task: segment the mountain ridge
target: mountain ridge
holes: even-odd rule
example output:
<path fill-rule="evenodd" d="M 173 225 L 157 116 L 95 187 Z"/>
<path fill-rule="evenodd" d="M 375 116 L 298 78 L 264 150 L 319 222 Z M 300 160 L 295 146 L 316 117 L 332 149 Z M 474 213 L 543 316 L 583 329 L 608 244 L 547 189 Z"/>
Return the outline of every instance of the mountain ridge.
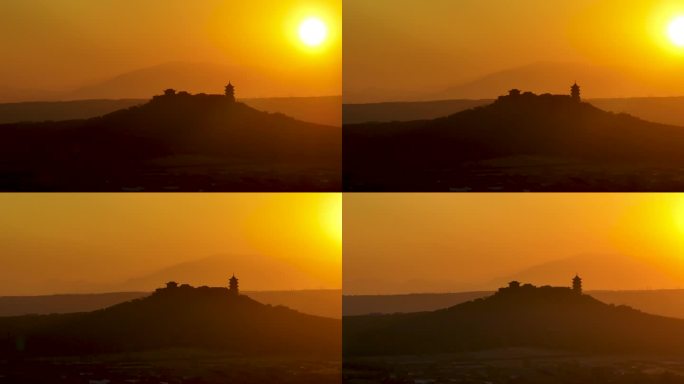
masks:
<path fill-rule="evenodd" d="M 345 337 L 344 355 L 394 355 L 448 353 L 497 348 L 522 347 L 538 347 L 562 350 L 586 351 L 655 352 L 676 352 L 684 339 L 684 320 L 648 314 L 629 307 L 605 304 L 588 295 L 578 293 L 569 288 L 544 286 L 536 287 L 529 284 L 519 286 L 512 283 L 509 287 L 501 288 L 491 296 L 474 300 L 436 311 L 405 314 L 354 316 L 346 317 L 343 324 Z"/>
<path fill-rule="evenodd" d="M 11 190 L 109 191 L 114 190 L 232 190 L 236 191 L 275 190 L 337 190 L 339 182 L 335 176 L 339 173 L 340 134 L 337 128 L 298 121 L 282 114 L 262 112 L 223 96 L 170 91 L 167 95 L 157 96 L 147 103 L 91 119 L 45 123 L 10 124 L 0 126 L 3 155 L 0 159 L 0 169 L 12 177 L 0 183 L 0 189 Z M 62 144 L 60 150 L 56 150 L 57 142 Z"/>
<path fill-rule="evenodd" d="M 433 119 L 446 116 L 475 107 L 490 104 L 496 99 L 444 99 L 444 100 L 380 102 L 343 105 L 344 124 L 354 124 L 374 122 L 407 121 Z M 672 97 L 636 97 L 614 98 L 589 98 L 584 100 L 599 108 L 609 112 L 629 114 L 645 120 L 657 123 L 684 127 L 684 116 L 679 112 L 684 106 L 684 96 L 674 96 Z"/>
<path fill-rule="evenodd" d="M 132 292 L 125 292 L 88 293 L 68 293 L 44 295 L 0 296 L 0 317 L 6 317 L 28 315 L 40 315 L 83 312 L 88 312 L 101 309 L 133 299 L 149 296 L 152 292 L 148 291 Z M 299 289 L 292 290 L 243 291 L 244 294 L 264 304 L 285 306 L 306 314 L 337 319 L 341 318 L 341 289 Z"/>
<path fill-rule="evenodd" d="M 25 122 L 38 122 L 87 119 L 104 115 L 119 110 L 146 103 L 150 99 L 85 99 L 81 100 L 61 101 L 43 101 L 4 103 L 0 103 L 0 124 L 9 124 Z M 281 113 L 302 121 L 324 125 L 341 126 L 340 96 L 321 96 L 319 97 L 277 97 L 240 99 L 240 101 L 258 110 L 274 113 Z"/>
<path fill-rule="evenodd" d="M 334 354 L 340 343 L 340 321 L 301 313 L 285 307 L 278 307 L 262 304 L 244 295 L 237 294 L 225 288 L 178 286 L 169 284 L 166 288 L 157 289 L 152 295 L 91 312 L 54 315 L 38 315 L 0 318 L 0 355 L 10 356 L 15 355 L 46 356 L 101 353 L 113 353 L 168 348 L 197 348 L 222 349 L 243 354 L 274 353 L 317 353 Z"/>
<path fill-rule="evenodd" d="M 684 144 L 684 128 L 648 122 L 626 114 L 617 114 L 601 110 L 585 102 L 579 102 L 565 95 L 522 93 L 516 90 L 488 105 L 470 109 L 437 119 L 387 123 L 373 123 L 345 125 L 343 162 L 345 171 L 345 189 L 349 191 L 387 190 L 406 191 L 481 190 L 488 191 L 501 190 L 586 191 L 611 190 L 630 191 L 635 187 L 621 184 L 634 183 L 632 175 L 638 167 L 671 168 L 684 163 L 680 149 Z M 642 189 L 658 191 L 676 190 L 679 182 L 676 169 L 668 169 L 653 176 L 664 180 L 642 180 Z M 614 168 L 624 173 L 621 167 L 629 169 L 630 173 L 612 178 L 610 182 L 599 180 Z"/>

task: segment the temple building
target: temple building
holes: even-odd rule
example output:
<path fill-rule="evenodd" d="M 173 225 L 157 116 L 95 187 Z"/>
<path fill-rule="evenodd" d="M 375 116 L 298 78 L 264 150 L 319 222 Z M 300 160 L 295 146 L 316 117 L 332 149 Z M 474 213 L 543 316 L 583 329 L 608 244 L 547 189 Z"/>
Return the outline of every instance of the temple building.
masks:
<path fill-rule="evenodd" d="M 576 273 L 576 275 L 572 280 L 572 289 L 575 293 L 580 294 L 582 294 L 582 280 Z"/>
<path fill-rule="evenodd" d="M 231 102 L 235 102 L 236 101 L 235 96 L 235 88 L 230 81 L 227 86 L 225 88 L 225 95 Z"/>
<path fill-rule="evenodd" d="M 236 278 L 234 274 L 233 275 L 229 280 L 229 293 L 235 295 L 239 295 L 238 278 Z"/>
<path fill-rule="evenodd" d="M 571 87 L 571 98 L 575 101 L 579 102 L 581 101 L 580 94 L 580 89 L 579 85 L 575 82 Z"/>

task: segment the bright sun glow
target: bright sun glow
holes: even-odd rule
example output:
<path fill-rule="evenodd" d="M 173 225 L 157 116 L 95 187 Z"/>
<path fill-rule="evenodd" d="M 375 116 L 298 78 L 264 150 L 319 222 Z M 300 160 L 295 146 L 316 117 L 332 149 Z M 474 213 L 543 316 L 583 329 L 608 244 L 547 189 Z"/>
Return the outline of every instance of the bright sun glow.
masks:
<path fill-rule="evenodd" d="M 675 209 L 675 222 L 679 231 L 684 234 L 684 197 L 680 197 L 676 204 Z"/>
<path fill-rule="evenodd" d="M 338 243 L 342 241 L 342 198 L 341 194 L 332 194 L 327 197 L 324 208 L 321 213 L 321 223 L 324 230 L 334 241 Z"/>
<path fill-rule="evenodd" d="M 671 41 L 676 45 L 680 47 L 684 47 L 684 15 L 676 18 L 669 24 L 668 29 L 668 34 Z"/>
<path fill-rule="evenodd" d="M 307 45 L 313 47 L 318 46 L 324 42 L 327 36 L 328 32 L 327 28 L 324 22 L 317 18 L 313 17 L 305 20 L 300 24 L 299 29 L 299 36 L 302 42 Z"/>

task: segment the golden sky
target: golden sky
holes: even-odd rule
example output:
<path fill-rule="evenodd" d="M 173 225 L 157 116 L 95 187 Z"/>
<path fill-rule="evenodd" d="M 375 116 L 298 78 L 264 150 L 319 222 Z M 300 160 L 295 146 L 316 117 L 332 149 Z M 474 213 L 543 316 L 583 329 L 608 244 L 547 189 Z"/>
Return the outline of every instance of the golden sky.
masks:
<path fill-rule="evenodd" d="M 495 289 L 513 278 L 540 285 L 567 285 L 576 272 L 581 274 L 587 289 L 636 289 L 684 287 L 684 194 L 534 194 L 346 194 L 343 199 L 344 241 L 343 290 L 347 294 L 396 293 Z"/>
<path fill-rule="evenodd" d="M 341 288 L 341 194 L 113 194 L 0 194 L 0 208 L 3 218 L 0 223 L 0 295 L 13 295 L 153 289 L 172 279 L 197 285 L 224 285 L 232 272 L 241 278 L 241 289 L 249 290 Z M 171 275 L 158 272 L 170 267 L 175 268 Z"/>
<path fill-rule="evenodd" d="M 273 89 L 250 90 L 242 88 L 242 96 L 296 96 L 339 95 L 341 91 L 341 0 L 257 0 L 249 1 L 215 0 L 190 1 L 180 0 L 103 0 L 93 1 L 71 0 L 3 0 L 0 4 L 0 58 L 0 87 L 66 90 L 105 81 L 119 74 L 171 62 L 207 63 L 237 67 L 232 80 L 240 84 L 241 76 L 260 76 L 272 79 Z M 317 48 L 309 48 L 298 37 L 298 25 L 311 16 L 320 19 L 327 27 L 327 39 Z M 220 89 L 226 79 L 217 79 Z M 205 89 L 187 89 L 194 92 Z"/>
<path fill-rule="evenodd" d="M 428 2 L 415 0 L 349 0 L 344 2 L 344 94 L 347 102 L 444 97 L 443 90 L 498 72 L 537 63 L 546 64 L 531 71 L 537 78 L 534 86 L 518 73 L 511 75 L 511 84 L 538 92 L 565 92 L 575 79 L 584 85 L 585 95 L 591 97 L 655 96 L 684 95 L 684 48 L 674 44 L 668 36 L 668 25 L 675 19 L 684 15 L 684 2 L 677 0 L 586 0 L 458 0 L 432 0 Z M 459 97 L 494 97 L 506 90 L 487 90 L 479 92 L 470 90 Z M 548 67 L 549 63 L 562 64 L 561 76 Z M 544 79 L 547 72 L 558 79 Z"/>

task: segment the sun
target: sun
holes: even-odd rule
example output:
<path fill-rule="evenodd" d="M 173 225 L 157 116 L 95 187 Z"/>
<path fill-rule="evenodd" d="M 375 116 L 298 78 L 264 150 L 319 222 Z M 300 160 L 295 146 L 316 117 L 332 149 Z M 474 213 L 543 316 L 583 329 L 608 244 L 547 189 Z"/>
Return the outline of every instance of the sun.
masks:
<path fill-rule="evenodd" d="M 342 198 L 341 194 L 331 194 L 325 196 L 320 214 L 320 222 L 323 230 L 331 240 L 339 244 L 342 240 Z"/>
<path fill-rule="evenodd" d="M 679 47 L 684 47 L 684 16 L 679 16 L 670 22 L 668 29 L 668 35 L 673 44 Z"/>
<path fill-rule="evenodd" d="M 675 206 L 674 213 L 675 224 L 678 230 L 682 233 L 684 233 L 684 196 L 679 196 L 679 197 L 676 202 Z"/>
<path fill-rule="evenodd" d="M 299 36 L 301 41 L 307 46 L 314 47 L 321 45 L 326 40 L 328 33 L 328 29 L 325 23 L 321 19 L 314 17 L 310 17 L 301 22 L 299 29 Z"/>

